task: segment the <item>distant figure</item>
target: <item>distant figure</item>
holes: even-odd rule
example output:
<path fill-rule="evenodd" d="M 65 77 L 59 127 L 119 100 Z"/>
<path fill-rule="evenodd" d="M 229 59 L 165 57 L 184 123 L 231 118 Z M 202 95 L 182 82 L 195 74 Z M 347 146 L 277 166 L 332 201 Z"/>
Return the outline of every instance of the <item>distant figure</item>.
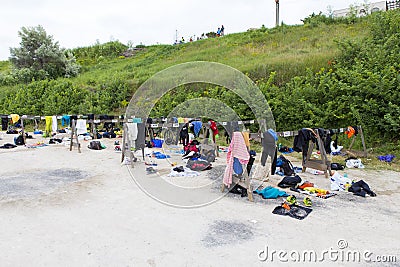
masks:
<path fill-rule="evenodd" d="M 189 41 L 192 42 L 193 42 L 193 40 L 191 36 Z"/>
<path fill-rule="evenodd" d="M 224 36 L 224 28 L 225 30 L 224 25 L 221 26 L 221 31 L 220 35 L 223 36 Z"/>
<path fill-rule="evenodd" d="M 184 43 L 185 41 L 183 36 L 180 41 L 180 43 Z"/>
<path fill-rule="evenodd" d="M 217 33 L 217 37 L 220 37 L 221 33 L 221 28 L 218 28 Z"/>

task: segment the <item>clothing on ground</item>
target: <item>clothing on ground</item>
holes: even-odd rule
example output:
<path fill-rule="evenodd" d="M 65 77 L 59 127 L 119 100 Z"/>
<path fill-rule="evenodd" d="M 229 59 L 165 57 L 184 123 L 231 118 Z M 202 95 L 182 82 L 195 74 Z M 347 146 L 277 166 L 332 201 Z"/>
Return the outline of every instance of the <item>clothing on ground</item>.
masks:
<path fill-rule="evenodd" d="M 284 191 L 278 189 L 271 186 L 269 186 L 261 190 L 258 189 L 253 191 L 253 193 L 256 193 L 260 195 L 265 199 L 275 199 L 279 197 L 285 197 L 289 195 Z"/>

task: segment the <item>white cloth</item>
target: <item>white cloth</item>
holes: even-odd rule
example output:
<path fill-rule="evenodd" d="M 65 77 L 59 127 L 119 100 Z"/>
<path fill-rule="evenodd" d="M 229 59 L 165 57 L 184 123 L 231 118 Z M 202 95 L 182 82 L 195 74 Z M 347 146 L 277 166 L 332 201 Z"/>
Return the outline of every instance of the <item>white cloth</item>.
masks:
<path fill-rule="evenodd" d="M 346 167 L 349 168 L 364 168 L 366 167 L 362 164 L 361 159 L 350 159 L 346 160 Z"/>
<path fill-rule="evenodd" d="M 127 128 L 127 132 L 124 133 L 127 137 L 129 143 L 128 144 L 129 148 L 135 148 L 136 141 L 138 133 L 138 130 L 137 123 L 126 123 Z"/>
<path fill-rule="evenodd" d="M 52 116 L 52 132 L 57 132 L 57 118 L 56 116 Z"/>
<path fill-rule="evenodd" d="M 76 123 L 77 134 L 80 135 L 78 134 L 83 134 L 87 133 L 86 120 L 82 119 L 78 119 Z"/>
<path fill-rule="evenodd" d="M 197 171 L 194 171 L 186 167 L 184 167 L 184 171 L 183 172 L 179 172 L 177 171 L 171 170 L 170 174 L 167 175 L 167 177 L 193 177 L 198 176 L 201 174 Z"/>
<path fill-rule="evenodd" d="M 331 184 L 331 190 L 334 191 L 346 191 L 346 183 L 348 188 L 349 187 L 350 187 L 352 183 L 351 179 L 345 177 L 341 175 L 336 171 L 332 177 L 330 178 Z"/>
<path fill-rule="evenodd" d="M 337 146 L 337 148 L 335 148 L 334 143 L 334 141 L 331 141 L 330 145 L 331 151 L 331 153 L 336 153 L 340 152 L 343 147 L 344 146 Z"/>
<path fill-rule="evenodd" d="M 129 140 L 131 140 L 132 141 L 137 139 L 138 132 L 137 123 L 126 123 L 127 127 Z"/>

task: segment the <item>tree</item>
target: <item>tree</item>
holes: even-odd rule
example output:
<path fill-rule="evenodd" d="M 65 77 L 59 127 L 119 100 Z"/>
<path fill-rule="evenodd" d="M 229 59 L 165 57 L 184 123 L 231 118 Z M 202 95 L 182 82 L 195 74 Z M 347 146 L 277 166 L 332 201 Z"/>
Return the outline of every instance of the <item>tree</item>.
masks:
<path fill-rule="evenodd" d="M 35 27 L 22 27 L 18 34 L 21 37 L 20 48 L 10 48 L 10 55 L 9 59 L 15 69 L 15 73 L 14 73 L 18 80 L 29 82 L 33 79 L 39 80 L 46 79 L 55 79 L 59 77 L 67 77 L 76 76 L 79 72 L 80 67 L 76 62 L 75 58 L 71 52 L 59 47 L 58 42 L 54 42 L 52 36 L 47 34 L 42 26 L 39 25 Z"/>

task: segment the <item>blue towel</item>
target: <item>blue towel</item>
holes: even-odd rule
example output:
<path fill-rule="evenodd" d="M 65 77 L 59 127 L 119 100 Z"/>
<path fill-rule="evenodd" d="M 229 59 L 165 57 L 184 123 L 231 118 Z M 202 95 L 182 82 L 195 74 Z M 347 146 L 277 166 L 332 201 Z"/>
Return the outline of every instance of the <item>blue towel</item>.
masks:
<path fill-rule="evenodd" d="M 241 175 L 243 172 L 242 164 L 240 162 L 238 158 L 234 157 L 233 168 L 234 172 L 239 175 Z"/>
<path fill-rule="evenodd" d="M 284 191 L 282 191 L 278 189 L 271 186 L 269 186 L 261 190 L 254 190 L 253 193 L 256 193 L 260 195 L 265 199 L 275 199 L 279 197 L 286 197 L 289 195 Z"/>
<path fill-rule="evenodd" d="M 278 141 L 278 137 L 276 133 L 273 129 L 268 129 L 268 132 L 274 137 L 275 141 Z"/>
<path fill-rule="evenodd" d="M 63 115 L 61 120 L 62 124 L 62 126 L 69 126 L 70 124 L 70 116 L 68 115 Z"/>
<path fill-rule="evenodd" d="M 202 122 L 200 121 L 195 121 L 191 122 L 194 127 L 194 133 L 197 138 L 198 136 L 202 126 Z"/>

